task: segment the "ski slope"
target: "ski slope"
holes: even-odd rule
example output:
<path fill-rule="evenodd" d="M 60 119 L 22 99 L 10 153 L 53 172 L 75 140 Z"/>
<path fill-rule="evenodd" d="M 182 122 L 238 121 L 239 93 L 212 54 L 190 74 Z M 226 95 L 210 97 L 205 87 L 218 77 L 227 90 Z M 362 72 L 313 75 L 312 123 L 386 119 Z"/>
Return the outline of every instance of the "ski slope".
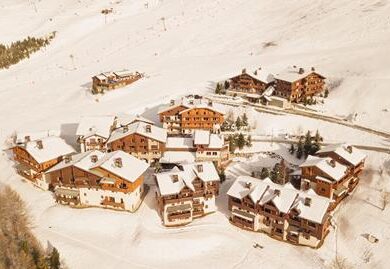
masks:
<path fill-rule="evenodd" d="M 340 86 L 332 90 L 324 105 L 318 108 L 329 114 L 352 118 L 360 124 L 390 131 L 390 96 L 389 92 L 390 76 L 390 2 L 386 0 L 273 1 L 249 0 L 131 0 L 56 0 L 1 0 L 0 5 L 0 43 L 8 43 L 30 36 L 42 36 L 56 30 L 57 36 L 48 47 L 6 70 L 0 70 L 0 137 L 2 142 L 15 131 L 58 129 L 65 135 L 70 135 L 72 127 L 82 116 L 131 112 L 144 113 L 153 119 L 159 105 L 178 95 L 213 91 L 216 82 L 238 73 L 243 68 L 251 69 L 262 66 L 275 73 L 289 65 L 315 67 L 333 82 L 338 81 Z M 28 204 L 34 219 L 34 231 L 44 244 L 49 241 L 59 249 L 70 268 L 85 268 L 91 265 L 97 268 L 174 268 L 182 264 L 187 268 L 324 268 L 329 266 L 335 255 L 335 232 L 329 235 L 324 246 L 319 250 L 296 247 L 275 241 L 261 234 L 248 233 L 231 226 L 227 219 L 226 196 L 222 194 L 218 201 L 219 212 L 179 229 L 163 229 L 154 207 L 153 189 L 138 212 L 133 214 L 97 209 L 77 210 L 55 205 L 50 193 L 44 193 L 24 182 L 16 175 L 7 156 L 2 152 L 0 163 L 0 184 L 9 184 L 21 194 Z M 380 196 L 382 188 L 389 191 L 389 170 L 379 173 L 379 169 L 389 165 L 389 155 L 370 153 L 368 167 L 354 198 L 337 213 L 342 227 L 338 235 L 339 255 L 358 268 L 386 268 L 386 254 L 389 249 L 390 225 L 388 208 L 382 211 L 370 204 L 381 204 L 373 198 Z M 325 139 L 335 140 L 345 135 L 354 142 L 367 141 L 371 144 L 386 146 L 390 142 L 331 125 L 290 116 L 284 118 L 261 115 L 258 119 L 258 130 L 264 123 L 264 132 L 270 132 L 271 127 L 277 129 L 320 129 Z M 145 72 L 148 77 L 125 88 L 100 96 L 94 96 L 89 93 L 91 78 L 96 73 L 124 68 Z M 381 242 L 374 246 L 359 235 L 368 232 L 376 233 Z M 220 192 L 225 194 L 233 179 L 232 175 Z M 100 13 L 103 8 L 113 8 L 113 13 L 105 16 Z M 253 241 L 265 246 L 261 251 L 252 248 Z M 276 46 L 264 47 L 265 42 L 274 42 Z M 364 257 L 371 253 L 370 261 L 366 263 Z"/>

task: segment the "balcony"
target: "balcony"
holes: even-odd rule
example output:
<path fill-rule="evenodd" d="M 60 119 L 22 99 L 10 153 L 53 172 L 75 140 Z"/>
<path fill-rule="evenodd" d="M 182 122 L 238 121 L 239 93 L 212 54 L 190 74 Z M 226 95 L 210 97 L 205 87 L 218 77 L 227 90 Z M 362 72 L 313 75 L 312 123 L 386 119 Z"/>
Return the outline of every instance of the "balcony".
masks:
<path fill-rule="evenodd" d="M 171 222 L 177 220 L 190 219 L 191 217 L 191 212 L 185 212 L 181 213 L 173 213 L 169 215 L 168 216 L 168 220 Z"/>
<path fill-rule="evenodd" d="M 78 205 L 80 202 L 78 198 L 74 197 L 56 197 L 56 202 L 58 203 L 72 205 Z"/>
<path fill-rule="evenodd" d="M 101 205 L 106 206 L 108 206 L 116 208 L 120 208 L 124 209 L 125 208 L 123 203 L 118 203 L 113 201 L 107 200 L 109 199 L 104 199 L 101 203 Z"/>

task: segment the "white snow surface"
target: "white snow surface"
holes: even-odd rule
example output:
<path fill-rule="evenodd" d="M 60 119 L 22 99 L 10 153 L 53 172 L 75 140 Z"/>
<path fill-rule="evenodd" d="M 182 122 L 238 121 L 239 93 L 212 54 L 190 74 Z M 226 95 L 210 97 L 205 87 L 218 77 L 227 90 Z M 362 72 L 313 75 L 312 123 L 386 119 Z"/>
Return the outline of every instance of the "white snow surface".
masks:
<path fill-rule="evenodd" d="M 172 0 L 149 0 L 147 9 L 144 1 L 42 0 L 2 0 L 0 4 L 0 42 L 8 44 L 29 36 L 42 36 L 57 30 L 57 36 L 48 47 L 6 70 L 0 70 L 1 87 L 0 92 L 0 137 L 2 142 L 16 130 L 38 131 L 58 128 L 68 138 L 75 134 L 75 127 L 81 116 L 127 113 L 138 113 L 157 122 L 157 112 L 163 103 L 187 93 L 203 93 L 215 89 L 215 81 L 225 80 L 228 74 L 263 67 L 276 74 L 288 66 L 315 66 L 336 87 L 331 89 L 329 96 L 319 108 L 327 113 L 347 118 L 353 118 L 356 123 L 383 130 L 390 130 L 390 107 L 388 87 L 390 79 L 390 31 L 388 17 L 390 10 L 390 1 L 344 0 L 314 1 L 309 0 L 273 1 L 247 0 L 202 0 L 194 1 Z M 390 248 L 389 206 L 382 210 L 382 193 L 390 190 L 389 155 L 367 152 L 367 165 L 357 189 L 334 214 L 339 229 L 337 233 L 332 229 L 321 249 L 316 250 L 294 246 L 271 239 L 262 234 L 246 232 L 229 224 L 226 193 L 236 176 L 247 173 L 240 163 L 229 170 L 216 202 L 219 211 L 179 229 L 164 228 L 157 213 L 154 197 L 155 187 L 150 179 L 151 189 L 140 209 L 134 214 L 94 208 L 80 210 L 56 205 L 51 193 L 38 190 L 15 174 L 12 162 L 3 151 L 0 156 L 0 184 L 8 184 L 18 192 L 26 202 L 34 223 L 33 230 L 44 246 L 49 242 L 58 248 L 69 268 L 173 268 L 184 264 L 189 268 L 314 268 L 328 268 L 335 257 L 336 237 L 338 255 L 356 268 L 387 268 L 388 252 Z M 279 116 L 256 113 L 257 129 L 265 133 L 319 129 L 326 141 L 388 146 L 390 141 L 346 127 L 296 116 Z M 137 70 L 146 74 L 146 78 L 136 83 L 100 96 L 90 95 L 91 77 L 104 71 L 122 69 Z M 373 245 L 362 236 L 369 233 L 379 238 L 379 242 Z M 114 12 L 105 17 L 100 11 L 111 6 Z M 255 241 L 265 247 L 261 250 L 251 247 Z M 263 47 L 264 42 L 274 42 L 277 46 Z M 257 142 L 256 150 L 267 147 Z M 277 147 L 275 142 L 266 148 Z M 165 21 L 167 31 L 162 27 Z"/>

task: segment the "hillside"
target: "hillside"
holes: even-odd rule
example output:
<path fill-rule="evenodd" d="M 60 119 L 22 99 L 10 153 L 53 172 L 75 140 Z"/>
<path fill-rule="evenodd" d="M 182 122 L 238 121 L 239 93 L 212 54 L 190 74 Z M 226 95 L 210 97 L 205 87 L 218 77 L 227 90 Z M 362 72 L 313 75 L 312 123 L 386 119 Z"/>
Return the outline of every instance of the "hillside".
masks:
<path fill-rule="evenodd" d="M 289 65 L 314 66 L 328 77 L 330 82 L 339 81 L 340 86 L 332 90 L 325 104 L 318 108 L 329 114 L 355 119 L 361 125 L 390 131 L 390 106 L 388 88 L 390 81 L 390 57 L 388 46 L 390 42 L 390 1 L 342 0 L 314 1 L 308 0 L 272 1 L 250 0 L 150 0 L 146 1 L 124 0 L 113 1 L 75 0 L 3 0 L 0 4 L 0 43 L 6 44 L 32 36 L 44 36 L 56 30 L 56 38 L 45 48 L 6 70 L 0 70 L 0 140 L 4 140 L 15 131 L 59 129 L 67 133 L 66 126 L 74 124 L 84 115 L 142 112 L 149 108 L 148 116 L 154 115 L 157 106 L 175 96 L 191 92 L 199 93 L 212 91 L 216 82 L 239 72 L 245 67 L 249 69 L 261 66 L 275 72 Z M 329 235 L 325 245 L 318 251 L 284 244 L 261 235 L 241 231 L 229 224 L 226 215 L 226 196 L 222 195 L 217 202 L 220 212 L 178 230 L 162 228 L 154 206 L 153 195 L 149 195 L 145 203 L 135 215 L 96 209 L 77 210 L 55 205 L 50 193 L 41 192 L 23 181 L 16 175 L 6 153 L 0 156 L 0 181 L 13 187 L 26 202 L 37 225 L 34 231 L 41 242 L 49 241 L 56 245 L 71 268 L 85 268 L 93 264 L 97 268 L 171 268 L 179 263 L 189 268 L 257 268 L 262 265 L 266 268 L 323 268 L 330 267 L 335 255 L 335 232 Z M 389 155 L 369 152 L 369 162 L 360 187 L 351 201 L 336 214 L 343 232 L 338 235 L 338 253 L 356 268 L 386 268 L 390 214 L 388 208 L 381 210 L 376 205 L 381 205 L 379 197 L 382 190 L 390 190 L 388 165 Z M 275 117 L 268 115 L 258 119 L 260 129 L 262 122 L 264 129 L 289 127 L 318 128 L 325 138 L 333 141 L 351 139 L 355 142 L 373 143 L 388 147 L 389 141 L 317 121 L 306 121 L 299 117 Z M 89 93 L 91 78 L 95 73 L 122 68 L 146 73 L 146 78 L 128 87 L 100 96 L 94 96 Z M 359 235 L 372 232 L 380 238 L 380 244 L 373 245 Z M 231 173 L 220 193 L 226 193 L 236 173 Z M 267 246 L 261 252 L 252 248 L 253 241 Z M 103 16 L 100 10 L 113 7 L 113 14 Z M 268 42 L 273 42 L 275 46 L 263 46 Z M 162 17 L 167 25 L 165 32 Z"/>

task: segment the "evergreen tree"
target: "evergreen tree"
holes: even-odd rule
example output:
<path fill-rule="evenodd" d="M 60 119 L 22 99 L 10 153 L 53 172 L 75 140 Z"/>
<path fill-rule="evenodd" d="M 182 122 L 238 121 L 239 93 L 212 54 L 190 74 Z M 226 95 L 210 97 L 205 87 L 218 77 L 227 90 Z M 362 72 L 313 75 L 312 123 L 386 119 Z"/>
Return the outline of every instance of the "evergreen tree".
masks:
<path fill-rule="evenodd" d="M 295 148 L 294 144 L 291 144 L 290 147 L 289 152 L 293 155 L 295 152 Z"/>
<path fill-rule="evenodd" d="M 244 113 L 242 119 L 242 125 L 244 126 L 248 126 L 248 119 L 246 113 Z"/>
<path fill-rule="evenodd" d="M 327 89 L 325 89 L 324 97 L 327 98 L 329 94 L 329 90 Z"/>
<path fill-rule="evenodd" d="M 246 144 L 244 144 L 248 147 L 251 147 L 252 145 L 252 140 L 251 135 L 248 135 L 246 140 Z"/>
<path fill-rule="evenodd" d="M 321 146 L 320 144 L 322 141 L 323 140 L 318 131 L 317 129 L 314 139 L 314 140 L 311 147 L 310 153 L 311 155 L 315 154 L 319 149 L 320 151 Z"/>
<path fill-rule="evenodd" d="M 300 139 L 297 146 L 296 157 L 299 159 L 301 159 L 303 155 L 303 146 L 302 139 Z"/>
<path fill-rule="evenodd" d="M 305 156 L 308 156 L 311 152 L 312 143 L 312 139 L 310 131 L 308 131 L 305 136 L 304 144 L 303 147 Z"/>
<path fill-rule="evenodd" d="M 229 135 L 228 139 L 229 141 L 229 148 L 231 153 L 235 153 L 234 152 L 236 148 L 236 145 L 234 136 L 233 135 Z"/>
<path fill-rule="evenodd" d="M 220 83 L 217 83 L 215 91 L 216 94 L 221 94 L 222 87 Z"/>
<path fill-rule="evenodd" d="M 229 89 L 230 87 L 230 83 L 227 79 L 224 83 L 224 86 L 225 90 Z"/>
<path fill-rule="evenodd" d="M 264 167 L 263 167 L 261 171 L 261 176 L 260 174 L 261 179 L 264 179 L 270 176 L 270 174 L 268 168 Z"/>
<path fill-rule="evenodd" d="M 246 143 L 244 135 L 241 132 L 238 136 L 237 141 L 237 145 L 240 150 L 244 147 Z"/>
<path fill-rule="evenodd" d="M 235 123 L 237 130 L 240 130 L 243 124 L 242 125 L 242 121 L 240 117 L 241 116 L 238 116 Z"/>
<path fill-rule="evenodd" d="M 220 182 L 223 183 L 226 179 L 226 175 L 224 170 L 223 169 L 219 172 Z"/>
<path fill-rule="evenodd" d="M 60 269 L 61 264 L 60 263 L 60 256 L 58 250 L 55 248 L 54 247 L 49 257 L 49 261 L 50 267 L 52 269 Z"/>

